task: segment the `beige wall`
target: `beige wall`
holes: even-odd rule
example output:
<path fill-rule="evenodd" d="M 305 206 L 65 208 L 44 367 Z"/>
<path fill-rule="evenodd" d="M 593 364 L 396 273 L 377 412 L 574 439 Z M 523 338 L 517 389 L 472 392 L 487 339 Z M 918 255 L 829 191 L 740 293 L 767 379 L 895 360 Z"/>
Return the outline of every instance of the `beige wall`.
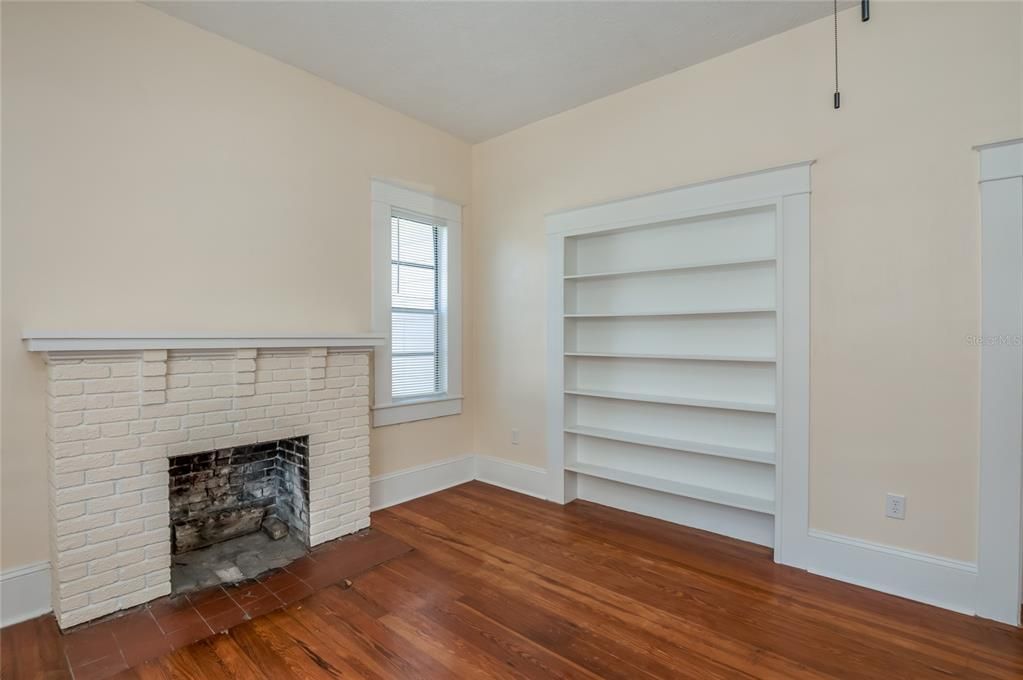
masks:
<path fill-rule="evenodd" d="M 477 450 L 531 464 L 544 465 L 545 212 L 814 158 L 812 219 L 811 514 L 814 528 L 967 561 L 976 557 L 979 355 L 964 339 L 979 329 L 979 242 L 977 160 L 971 145 L 1023 135 L 1021 108 L 1021 4 L 875 3 L 872 22 L 862 26 L 856 9 L 840 15 L 843 108 L 832 110 L 832 24 L 828 18 L 529 126 L 473 148 L 477 269 L 488 274 L 476 279 Z M 890 491 L 908 495 L 906 521 L 884 518 L 884 494 Z M 510 429 L 521 428 L 521 445 L 510 445 Z"/>
<path fill-rule="evenodd" d="M 369 183 L 372 175 L 419 185 L 466 204 L 470 193 L 470 147 L 461 141 L 288 66 L 138 4 L 18 5 L 4 2 L 2 23 L 3 149 L 2 373 L 2 569 L 48 559 L 44 378 L 43 362 L 24 351 L 19 335 L 26 329 L 82 331 L 287 332 L 366 331 L 370 324 Z M 374 475 L 472 450 L 471 414 L 373 431 Z M 159 251 L 158 266 L 138 254 Z M 466 307 L 471 304 L 471 287 L 466 286 Z"/>

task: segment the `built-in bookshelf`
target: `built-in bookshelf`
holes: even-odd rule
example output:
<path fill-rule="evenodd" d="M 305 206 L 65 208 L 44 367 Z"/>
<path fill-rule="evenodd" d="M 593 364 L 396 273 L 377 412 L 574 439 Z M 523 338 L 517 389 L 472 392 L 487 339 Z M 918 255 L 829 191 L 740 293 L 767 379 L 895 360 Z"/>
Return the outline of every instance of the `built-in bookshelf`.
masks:
<path fill-rule="evenodd" d="M 806 374 L 808 319 L 803 276 L 807 273 L 808 165 L 801 165 L 587 207 L 548 217 L 550 283 L 548 364 L 550 379 L 548 454 L 553 500 L 585 499 L 773 545 L 780 505 L 777 495 L 787 414 L 793 434 L 789 464 L 805 470 Z M 788 295 L 797 303 L 790 328 L 783 327 L 787 257 L 799 258 L 787 274 L 795 282 Z M 786 351 L 797 360 L 787 385 L 781 370 Z M 798 397 L 792 412 L 783 411 L 782 398 L 788 394 Z M 792 503 L 805 506 L 805 494 L 798 488 L 792 492 Z M 786 350 L 784 341 L 789 335 L 801 341 Z"/>

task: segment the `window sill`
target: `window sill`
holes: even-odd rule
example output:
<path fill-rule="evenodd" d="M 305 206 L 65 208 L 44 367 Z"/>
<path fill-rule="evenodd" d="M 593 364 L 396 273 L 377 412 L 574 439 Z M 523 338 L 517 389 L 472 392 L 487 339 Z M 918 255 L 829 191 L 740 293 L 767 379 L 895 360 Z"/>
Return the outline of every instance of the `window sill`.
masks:
<path fill-rule="evenodd" d="M 378 427 L 460 414 L 462 410 L 462 395 L 442 395 L 440 396 L 377 405 L 373 406 L 373 426 Z"/>

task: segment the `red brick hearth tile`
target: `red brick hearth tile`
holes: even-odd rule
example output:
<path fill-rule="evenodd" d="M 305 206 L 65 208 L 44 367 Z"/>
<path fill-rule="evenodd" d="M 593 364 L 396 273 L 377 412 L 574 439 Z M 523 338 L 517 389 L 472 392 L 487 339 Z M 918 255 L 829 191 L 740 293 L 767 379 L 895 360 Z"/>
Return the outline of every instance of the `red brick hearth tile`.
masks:
<path fill-rule="evenodd" d="M 225 612 L 211 616 L 205 619 L 207 623 L 214 633 L 222 633 L 239 624 L 250 619 L 241 608 L 236 606 L 232 609 L 226 610 Z"/>
<path fill-rule="evenodd" d="M 155 618 L 159 620 L 162 616 L 172 614 L 184 610 L 190 609 L 193 605 L 185 595 L 174 596 L 162 597 L 149 603 L 148 607 Z"/>
<path fill-rule="evenodd" d="M 247 581 L 225 588 L 228 595 L 240 606 L 244 609 L 248 604 L 271 594 L 269 590 L 261 583 L 257 581 Z"/>
<path fill-rule="evenodd" d="M 249 619 L 252 619 L 264 615 L 283 607 L 281 600 L 271 593 L 267 593 L 264 597 L 246 602 L 242 607 Z"/>
<path fill-rule="evenodd" d="M 196 606 L 196 609 L 202 617 L 208 621 L 212 617 L 234 610 L 241 610 L 232 598 L 223 592 L 221 596 L 215 599 L 208 599 Z"/>
<path fill-rule="evenodd" d="M 284 605 L 287 605 L 305 598 L 314 593 L 314 589 L 307 584 L 296 579 L 295 583 L 275 593 L 277 597 L 281 600 Z"/>
<path fill-rule="evenodd" d="M 82 628 L 73 630 L 66 635 L 64 641 L 65 651 L 69 664 L 73 667 L 79 667 L 109 657 L 115 657 L 120 658 L 119 648 L 113 634 L 113 629 L 109 620 Z"/>
<path fill-rule="evenodd" d="M 167 654 L 173 651 L 173 647 L 168 639 L 161 633 L 155 636 L 140 636 L 130 641 L 123 641 L 119 638 L 121 645 L 121 652 L 128 667 L 133 667 L 144 662 Z"/>
<path fill-rule="evenodd" d="M 179 630 L 184 629 L 197 624 L 202 624 L 203 620 L 198 611 L 189 604 L 188 609 L 183 609 L 163 615 L 156 615 L 157 622 L 165 635 L 168 635 Z"/>
<path fill-rule="evenodd" d="M 202 604 L 208 601 L 222 598 L 226 596 L 226 592 L 220 585 L 202 590 L 189 593 L 186 596 L 193 606 L 197 608 Z"/>
<path fill-rule="evenodd" d="M 129 668 L 128 664 L 119 652 L 114 656 L 108 656 L 80 666 L 72 665 L 72 673 L 75 680 L 102 680 Z"/>
<path fill-rule="evenodd" d="M 196 621 L 167 634 L 166 639 L 172 648 L 176 649 L 196 642 L 212 635 L 213 631 L 201 617 L 196 613 L 197 621 Z"/>
<path fill-rule="evenodd" d="M 312 575 L 317 569 L 317 562 L 308 556 L 304 556 L 287 565 L 285 569 L 292 574 L 303 580 Z"/>
<path fill-rule="evenodd" d="M 284 589 L 302 582 L 299 577 L 285 570 L 277 570 L 265 574 L 257 579 L 271 592 L 276 593 Z"/>

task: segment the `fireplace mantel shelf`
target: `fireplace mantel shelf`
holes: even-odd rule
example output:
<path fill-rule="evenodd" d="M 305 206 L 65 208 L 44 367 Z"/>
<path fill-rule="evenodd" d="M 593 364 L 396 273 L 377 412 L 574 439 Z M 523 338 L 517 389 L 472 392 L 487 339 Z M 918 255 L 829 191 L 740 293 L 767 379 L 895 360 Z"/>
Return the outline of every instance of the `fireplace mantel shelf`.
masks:
<path fill-rule="evenodd" d="M 68 333 L 24 332 L 23 339 L 28 350 L 36 352 L 125 351 L 156 349 L 246 349 L 315 347 L 338 348 L 370 348 L 385 345 L 387 335 L 374 333 L 318 334 L 277 334 L 273 335 L 149 333 Z"/>

